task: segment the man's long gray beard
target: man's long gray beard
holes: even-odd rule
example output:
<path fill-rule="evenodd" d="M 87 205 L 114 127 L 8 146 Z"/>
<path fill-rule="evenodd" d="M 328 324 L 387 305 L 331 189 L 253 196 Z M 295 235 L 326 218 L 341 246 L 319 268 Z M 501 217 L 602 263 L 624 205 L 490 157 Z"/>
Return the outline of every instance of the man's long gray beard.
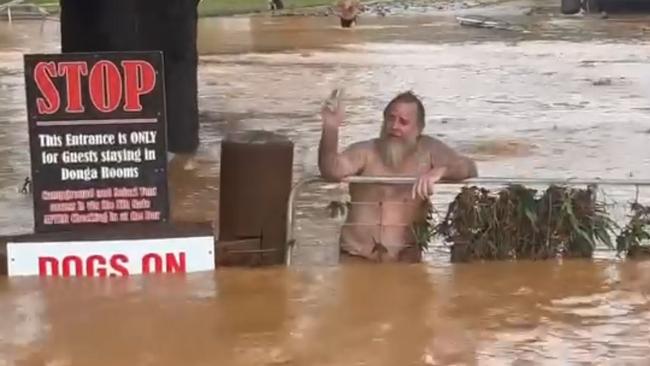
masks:
<path fill-rule="evenodd" d="M 380 156 L 385 165 L 391 168 L 396 168 L 402 165 L 406 158 L 415 152 L 417 145 L 417 141 L 409 141 L 402 139 L 391 137 L 381 137 L 378 144 Z"/>

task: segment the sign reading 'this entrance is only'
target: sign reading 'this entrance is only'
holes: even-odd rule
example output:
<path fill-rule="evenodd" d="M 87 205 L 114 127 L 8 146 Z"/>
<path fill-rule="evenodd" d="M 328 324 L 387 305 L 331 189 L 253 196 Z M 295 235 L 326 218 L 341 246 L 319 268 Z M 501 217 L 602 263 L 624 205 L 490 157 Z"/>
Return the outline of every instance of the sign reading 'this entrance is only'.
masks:
<path fill-rule="evenodd" d="M 161 52 L 123 52 L 117 53 L 73 53 L 24 56 L 33 189 L 35 230 L 41 232 L 68 230 L 78 226 L 118 223 L 164 222 L 168 220 L 169 212 L 166 164 L 166 123 L 163 61 Z"/>

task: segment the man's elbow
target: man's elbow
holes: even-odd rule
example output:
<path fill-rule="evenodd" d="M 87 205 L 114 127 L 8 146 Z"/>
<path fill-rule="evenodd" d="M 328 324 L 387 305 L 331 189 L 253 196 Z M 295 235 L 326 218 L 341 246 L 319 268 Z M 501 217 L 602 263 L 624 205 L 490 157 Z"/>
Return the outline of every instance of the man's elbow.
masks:
<path fill-rule="evenodd" d="M 325 180 L 329 182 L 341 182 L 345 177 L 345 176 L 331 172 L 321 172 L 321 177 Z"/>
<path fill-rule="evenodd" d="M 455 167 L 445 178 L 450 181 L 456 181 L 454 182 L 465 181 L 463 180 L 474 178 L 478 176 L 478 171 L 476 163 L 471 159 L 464 157 L 462 162 L 458 163 Z"/>
<path fill-rule="evenodd" d="M 334 182 L 338 182 L 342 181 L 345 177 L 344 175 L 337 171 L 337 169 L 332 168 L 324 164 L 319 164 L 319 169 L 321 177 L 327 181 Z"/>

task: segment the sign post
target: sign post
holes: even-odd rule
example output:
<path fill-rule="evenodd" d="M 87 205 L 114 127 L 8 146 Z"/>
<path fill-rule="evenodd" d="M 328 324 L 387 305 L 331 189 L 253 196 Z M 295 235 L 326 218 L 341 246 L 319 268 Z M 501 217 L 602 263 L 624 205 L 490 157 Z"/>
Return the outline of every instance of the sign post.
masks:
<path fill-rule="evenodd" d="M 169 223 L 170 213 L 167 178 L 167 129 L 163 56 L 159 51 L 130 52 L 31 54 L 24 57 L 34 212 L 34 234 L 7 243 L 8 275 L 97 276 L 111 271 L 96 269 L 118 258 L 121 262 L 113 268 L 112 275 L 171 271 L 176 272 L 211 269 L 205 263 L 214 263 L 214 244 L 211 231 L 206 242 L 206 229 L 179 234 Z M 164 265 L 164 258 L 174 261 L 172 265 Z M 183 258 L 193 258 L 188 267 Z M 146 258 L 154 258 L 151 265 Z"/>

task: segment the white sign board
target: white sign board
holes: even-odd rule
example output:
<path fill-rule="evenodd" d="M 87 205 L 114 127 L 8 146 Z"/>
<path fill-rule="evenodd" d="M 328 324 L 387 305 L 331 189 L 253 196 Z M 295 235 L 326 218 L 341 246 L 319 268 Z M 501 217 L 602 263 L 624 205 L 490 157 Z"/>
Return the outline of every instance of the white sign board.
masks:
<path fill-rule="evenodd" d="M 58 242 L 8 242 L 7 248 L 8 276 L 15 276 L 87 276 L 102 277 L 111 276 L 126 276 L 134 274 L 161 273 L 185 273 L 214 270 L 215 266 L 214 241 L 212 236 L 201 236 L 199 237 L 161 238 L 153 239 Z"/>

